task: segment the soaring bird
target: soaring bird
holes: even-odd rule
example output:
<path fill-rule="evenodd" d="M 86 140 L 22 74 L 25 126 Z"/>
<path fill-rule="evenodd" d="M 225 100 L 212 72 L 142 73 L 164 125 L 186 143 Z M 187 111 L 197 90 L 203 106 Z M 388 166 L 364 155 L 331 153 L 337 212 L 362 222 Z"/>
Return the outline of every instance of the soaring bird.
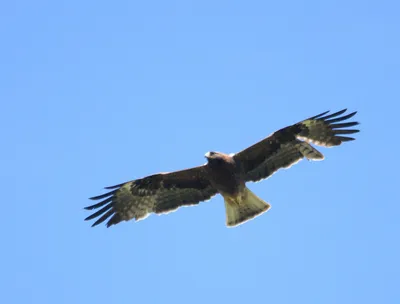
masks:
<path fill-rule="evenodd" d="M 201 202 L 209 200 L 217 194 L 221 194 L 224 200 L 227 227 L 234 227 L 244 223 L 262 214 L 270 209 L 271 205 L 257 196 L 246 186 L 246 182 L 256 182 L 267 178 L 281 168 L 288 168 L 304 158 L 311 160 L 324 160 L 324 155 L 309 143 L 330 148 L 355 139 L 344 135 L 360 132 L 359 130 L 348 128 L 360 124 L 356 122 L 342 122 L 354 116 L 358 112 L 353 112 L 343 116 L 347 109 L 328 115 L 329 111 L 322 113 L 281 129 L 253 145 L 237 153 L 227 154 L 212 151 L 205 154 L 207 161 L 204 165 L 173 172 L 153 174 L 148 176 L 105 188 L 113 191 L 89 199 L 103 201 L 84 208 L 90 210 L 101 208 L 84 220 L 90 220 L 99 217 L 91 227 L 95 226 L 107 220 L 106 227 L 133 219 L 137 221 L 146 218 L 150 213 L 160 214 L 174 211 L 182 206 L 196 205 Z"/>

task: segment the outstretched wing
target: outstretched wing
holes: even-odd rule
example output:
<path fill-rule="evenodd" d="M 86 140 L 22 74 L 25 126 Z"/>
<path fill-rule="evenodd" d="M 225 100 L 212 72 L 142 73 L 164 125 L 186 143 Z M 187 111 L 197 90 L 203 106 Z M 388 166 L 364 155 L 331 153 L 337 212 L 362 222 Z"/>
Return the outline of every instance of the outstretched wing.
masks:
<path fill-rule="evenodd" d="M 159 214 L 173 211 L 182 206 L 195 205 L 214 196 L 217 192 L 211 185 L 208 180 L 206 171 L 203 166 L 183 170 L 169 173 L 160 173 L 106 188 L 114 190 L 105 194 L 90 198 L 96 200 L 103 199 L 103 201 L 84 208 L 88 210 L 96 209 L 102 207 L 101 209 L 84 219 L 89 220 L 100 217 L 91 227 L 95 226 L 110 218 L 107 223 L 107 227 L 117 224 L 122 221 L 127 221 L 133 219 L 138 220 L 146 218 L 151 213 Z"/>
<path fill-rule="evenodd" d="M 305 157 L 310 160 L 321 160 L 325 157 L 309 143 L 313 143 L 320 146 L 331 147 L 340 145 L 341 143 L 354 140 L 355 139 L 344 135 L 360 132 L 359 130 L 346 128 L 360 124 L 357 122 L 341 122 L 355 116 L 356 112 L 341 116 L 347 109 L 345 109 L 329 115 L 326 115 L 329 111 L 320 114 L 309 118 L 290 126 L 280 129 L 265 139 L 238 153 L 233 156 L 236 161 L 240 162 L 244 171 L 246 181 L 258 181 L 267 178 L 281 168 L 288 168 Z"/>

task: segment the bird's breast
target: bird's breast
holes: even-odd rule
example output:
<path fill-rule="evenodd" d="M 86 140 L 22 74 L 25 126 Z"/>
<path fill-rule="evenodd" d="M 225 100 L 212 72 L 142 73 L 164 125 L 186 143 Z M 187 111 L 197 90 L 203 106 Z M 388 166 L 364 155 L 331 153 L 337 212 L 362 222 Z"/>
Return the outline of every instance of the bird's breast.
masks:
<path fill-rule="evenodd" d="M 222 194 L 230 195 L 234 195 L 240 191 L 241 187 L 244 183 L 241 180 L 239 175 L 235 171 L 228 168 L 209 168 L 209 173 L 210 181 L 214 188 L 215 188 Z"/>

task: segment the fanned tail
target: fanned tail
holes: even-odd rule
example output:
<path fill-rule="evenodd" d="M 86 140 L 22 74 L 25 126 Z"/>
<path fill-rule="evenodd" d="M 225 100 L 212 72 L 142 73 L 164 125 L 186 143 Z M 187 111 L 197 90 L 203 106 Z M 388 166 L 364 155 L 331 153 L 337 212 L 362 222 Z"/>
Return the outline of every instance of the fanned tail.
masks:
<path fill-rule="evenodd" d="M 224 200 L 226 212 L 226 225 L 229 227 L 234 227 L 239 225 L 262 214 L 270 209 L 271 205 L 263 200 L 257 196 L 249 189 L 246 186 L 243 191 L 238 195 L 234 197 L 224 197 Z"/>

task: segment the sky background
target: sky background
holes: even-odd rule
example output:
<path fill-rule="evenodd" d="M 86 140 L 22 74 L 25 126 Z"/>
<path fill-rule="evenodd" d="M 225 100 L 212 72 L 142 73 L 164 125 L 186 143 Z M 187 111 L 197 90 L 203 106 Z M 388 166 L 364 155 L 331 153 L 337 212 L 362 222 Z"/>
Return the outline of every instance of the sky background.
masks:
<path fill-rule="evenodd" d="M 323 303 L 400 303 L 399 184 L 398 174 L 400 81 L 400 26 L 398 1 L 97 1 L 17 1 L 3 1 L 0 7 L 0 87 L 2 148 L 0 152 L 2 201 L 0 290 L 3 303 Z M 108 229 L 103 225 L 93 228 L 83 219 L 91 213 L 82 209 L 91 203 L 88 197 L 105 193 L 104 187 L 163 171 L 172 171 L 203 164 L 206 151 L 236 152 L 260 140 L 276 130 L 327 110 L 336 111 L 344 108 L 359 112 L 355 117 L 361 124 L 357 140 L 332 149 L 320 148 L 326 157 L 323 162 L 300 162 L 289 170 L 282 170 L 263 182 L 248 185 L 254 192 L 273 206 L 269 212 L 235 229 L 226 229 L 223 201 L 219 195 L 208 202 L 161 216 L 153 215 L 140 222 L 125 222 Z"/>

